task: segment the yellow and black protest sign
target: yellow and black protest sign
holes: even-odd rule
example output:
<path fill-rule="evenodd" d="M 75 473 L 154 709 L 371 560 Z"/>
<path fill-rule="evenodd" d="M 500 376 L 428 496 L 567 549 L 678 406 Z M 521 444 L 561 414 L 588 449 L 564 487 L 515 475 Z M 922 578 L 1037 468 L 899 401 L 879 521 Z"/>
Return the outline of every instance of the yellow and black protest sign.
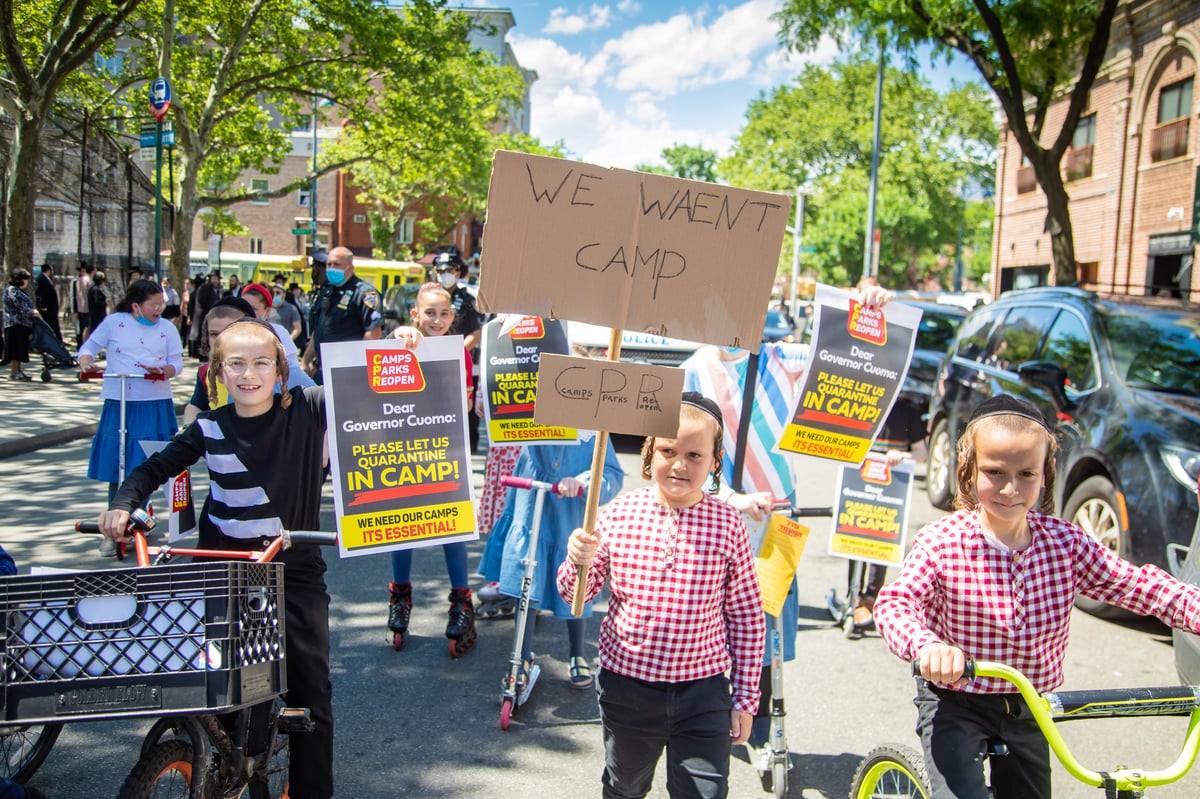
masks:
<path fill-rule="evenodd" d="M 818 285 L 816 334 L 809 357 L 810 364 L 778 446 L 778 450 L 856 464 L 863 460 L 891 408 L 906 375 L 921 314 L 915 307 L 894 303 L 880 309 L 867 306 L 845 291 Z"/>
<path fill-rule="evenodd" d="M 484 406 L 490 443 L 531 445 L 547 443 L 572 442 L 578 440 L 578 430 L 572 426 L 538 424 L 533 420 L 537 395 L 539 366 L 542 355 L 549 354 L 565 355 L 569 353 L 566 331 L 560 321 L 527 316 L 514 323 L 512 319 L 496 319 L 485 325 L 481 344 L 482 376 L 480 385 L 484 392 Z"/>
<path fill-rule="evenodd" d="M 913 480 L 912 462 L 907 460 L 890 467 L 883 456 L 872 454 L 859 466 L 842 466 L 835 501 L 835 520 L 830 541 L 830 555 L 886 565 L 899 565 L 903 559 Z"/>
<path fill-rule="evenodd" d="M 348 342 L 323 345 L 322 352 L 331 462 L 340 547 L 343 556 L 435 545 L 477 538 L 466 421 L 465 368 L 461 336 L 423 338 L 416 350 L 406 350 L 399 341 Z"/>

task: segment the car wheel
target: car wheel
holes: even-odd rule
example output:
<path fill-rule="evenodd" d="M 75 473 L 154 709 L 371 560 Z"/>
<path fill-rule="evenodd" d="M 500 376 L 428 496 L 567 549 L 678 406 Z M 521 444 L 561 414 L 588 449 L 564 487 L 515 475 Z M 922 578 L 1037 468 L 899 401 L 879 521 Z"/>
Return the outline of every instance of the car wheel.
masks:
<path fill-rule="evenodd" d="M 1093 476 L 1082 482 L 1072 493 L 1066 503 L 1064 517 L 1078 526 L 1112 552 L 1121 557 L 1127 557 L 1129 549 L 1129 531 L 1122 526 L 1116 490 L 1109 480 L 1100 476 Z M 1079 596 L 1075 603 L 1081 610 L 1101 618 L 1119 618 L 1129 616 L 1128 612 L 1106 603 Z"/>
<path fill-rule="evenodd" d="M 935 426 L 930 437 L 927 465 L 926 488 L 929 501 L 936 507 L 946 510 L 951 508 L 955 492 L 954 465 L 954 443 L 949 432 L 947 421 L 943 418 Z"/>

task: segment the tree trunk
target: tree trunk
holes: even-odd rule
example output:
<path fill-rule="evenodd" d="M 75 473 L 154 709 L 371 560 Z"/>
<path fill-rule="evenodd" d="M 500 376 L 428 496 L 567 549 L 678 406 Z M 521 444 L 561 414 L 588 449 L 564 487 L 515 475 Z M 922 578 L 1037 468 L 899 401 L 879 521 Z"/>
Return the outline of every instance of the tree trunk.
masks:
<path fill-rule="evenodd" d="M 8 272 L 20 266 L 30 270 L 33 265 L 33 238 L 34 214 L 37 192 L 37 177 L 41 156 L 41 132 L 44 120 L 38 115 L 26 111 L 14 121 L 14 134 L 9 156 L 10 167 L 6 192 L 8 219 L 5 246 L 5 262 Z"/>
<path fill-rule="evenodd" d="M 1054 285 L 1065 286 L 1074 285 L 1079 279 L 1074 249 L 1073 234 L 1069 208 L 1069 198 L 1061 176 L 1059 160 L 1052 160 L 1047 152 L 1043 169 L 1035 165 L 1035 173 L 1046 197 L 1047 204 L 1045 230 L 1051 234 L 1051 252 L 1054 268 Z"/>
<path fill-rule="evenodd" d="M 180 162 L 176 175 L 179 182 L 178 204 L 174 219 L 169 273 L 173 285 L 183 285 L 183 281 L 190 277 L 190 251 L 194 224 L 199 208 L 197 198 L 198 166 L 193 161 L 185 148 L 179 148 L 177 152 Z M 212 264 L 210 268 L 215 269 L 218 265 Z"/>

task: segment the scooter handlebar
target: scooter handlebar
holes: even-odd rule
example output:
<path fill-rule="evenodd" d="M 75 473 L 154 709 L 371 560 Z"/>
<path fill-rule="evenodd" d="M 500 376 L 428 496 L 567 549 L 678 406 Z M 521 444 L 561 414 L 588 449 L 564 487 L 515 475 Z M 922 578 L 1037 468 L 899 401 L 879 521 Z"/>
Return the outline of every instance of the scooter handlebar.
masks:
<path fill-rule="evenodd" d="M 534 480 L 530 478 L 517 477 L 509 475 L 501 477 L 501 484 L 507 487 L 530 490 L 545 490 L 557 494 L 558 492 L 558 482 L 551 483 L 542 481 Z"/>
<path fill-rule="evenodd" d="M 101 371 L 80 371 L 77 378 L 81 381 L 88 381 L 100 379 L 118 379 L 122 378 L 129 379 L 141 379 L 153 381 L 164 381 L 168 379 L 167 375 L 162 373 L 125 374 L 113 373 L 109 373 Z"/>

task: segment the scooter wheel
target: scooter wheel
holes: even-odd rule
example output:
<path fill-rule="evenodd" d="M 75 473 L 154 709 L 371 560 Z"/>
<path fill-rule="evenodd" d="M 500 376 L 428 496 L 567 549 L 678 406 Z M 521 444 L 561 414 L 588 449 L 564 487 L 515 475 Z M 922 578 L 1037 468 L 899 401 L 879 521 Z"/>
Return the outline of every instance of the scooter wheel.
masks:
<path fill-rule="evenodd" d="M 503 698 L 500 715 L 500 728 L 505 731 L 509 728 L 514 705 L 514 700 L 509 698 Z"/>

